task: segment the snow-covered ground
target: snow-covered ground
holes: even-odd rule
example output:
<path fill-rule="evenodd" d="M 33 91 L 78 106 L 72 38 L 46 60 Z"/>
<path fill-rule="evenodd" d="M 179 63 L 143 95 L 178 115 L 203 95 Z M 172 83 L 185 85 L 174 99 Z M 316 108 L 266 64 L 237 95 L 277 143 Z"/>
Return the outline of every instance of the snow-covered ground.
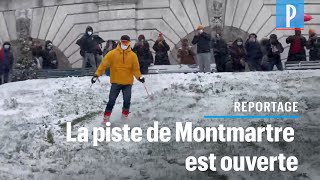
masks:
<path fill-rule="evenodd" d="M 320 85 L 320 71 L 299 71 L 285 72 L 261 72 L 239 73 L 209 74 L 167 74 L 146 76 L 146 85 L 153 98 L 148 97 L 142 84 L 135 82 L 133 92 L 130 122 L 132 126 L 138 126 L 144 129 L 153 125 L 153 121 L 159 121 L 161 126 L 175 127 L 175 122 L 193 122 L 195 126 L 216 126 L 220 124 L 227 126 L 262 126 L 268 123 L 277 126 L 290 126 L 295 128 L 295 141 L 291 143 L 180 143 L 173 141 L 166 143 L 149 143 L 145 140 L 139 143 L 102 143 L 97 147 L 93 147 L 91 143 L 66 143 L 66 131 L 60 125 L 69 121 L 75 122 L 74 128 L 99 126 L 108 96 L 110 84 L 107 77 L 101 78 L 102 84 L 96 84 L 90 89 L 90 77 L 40 80 L 32 80 L 4 85 L 0 87 L 0 179 L 54 179 L 204 179 L 239 179 L 252 180 L 261 179 L 316 180 L 320 179 L 320 97 L 319 93 Z M 295 172 L 221 172 L 187 172 L 184 166 L 184 162 L 187 156 L 208 155 L 213 152 L 218 156 L 247 155 L 251 156 L 256 155 L 275 156 L 280 153 L 297 156 L 299 160 L 299 169 Z M 233 101 L 298 101 L 301 119 L 297 120 L 262 119 L 248 120 L 230 120 L 224 119 L 208 120 L 202 119 L 203 115 L 233 115 Z M 122 102 L 121 94 L 118 99 L 112 120 L 115 124 L 119 119 Z M 48 143 L 53 140 L 54 144 Z"/>

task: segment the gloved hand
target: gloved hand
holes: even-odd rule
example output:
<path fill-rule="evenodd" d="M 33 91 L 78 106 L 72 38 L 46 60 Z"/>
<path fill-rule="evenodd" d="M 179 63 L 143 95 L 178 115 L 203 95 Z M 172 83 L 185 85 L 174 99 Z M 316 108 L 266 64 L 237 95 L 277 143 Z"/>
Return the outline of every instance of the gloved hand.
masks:
<path fill-rule="evenodd" d="M 92 84 L 96 83 L 97 79 L 98 81 L 98 75 L 97 77 L 96 75 L 92 77 L 91 82 Z"/>
<path fill-rule="evenodd" d="M 145 83 L 145 78 L 144 77 L 141 77 L 137 80 L 140 81 L 141 83 Z"/>

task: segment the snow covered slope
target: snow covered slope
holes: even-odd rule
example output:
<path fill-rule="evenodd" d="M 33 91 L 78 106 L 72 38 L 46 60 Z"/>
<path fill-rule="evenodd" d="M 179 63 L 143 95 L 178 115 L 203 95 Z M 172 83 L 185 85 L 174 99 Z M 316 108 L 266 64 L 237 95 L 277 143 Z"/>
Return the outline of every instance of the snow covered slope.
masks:
<path fill-rule="evenodd" d="M 174 127 L 175 122 L 184 122 L 191 121 L 197 126 L 216 126 L 220 124 L 227 126 L 262 126 L 268 123 L 278 126 L 291 126 L 295 128 L 295 141 L 291 143 L 180 143 L 173 142 L 152 144 L 145 141 L 138 143 L 103 143 L 94 148 L 91 143 L 67 143 L 65 130 L 62 124 L 71 120 L 75 123 L 74 128 L 84 126 L 88 127 L 99 126 L 105 106 L 110 85 L 107 77 L 101 78 L 102 84 L 95 84 L 90 90 L 90 77 L 40 80 L 32 80 L 4 85 L 0 87 L 0 179 L 134 179 L 243 179 L 247 180 L 262 179 L 309 179 L 316 180 L 320 179 L 319 169 L 320 165 L 320 97 L 319 93 L 320 85 L 320 71 L 302 71 L 286 72 L 261 72 L 210 74 L 167 74 L 146 76 L 146 85 L 152 96 L 148 98 L 142 84 L 136 81 L 133 90 L 132 107 L 130 117 L 131 125 L 138 126 L 144 129 L 152 125 L 154 121 L 159 121 L 161 126 Z M 261 155 L 270 156 L 279 154 L 294 155 L 299 158 L 300 165 L 298 171 L 293 173 L 285 172 L 221 172 L 186 172 L 184 165 L 185 158 L 190 155 L 208 155 L 214 153 L 219 156 L 228 155 Z M 250 120 L 230 120 L 224 119 L 208 120 L 202 119 L 203 115 L 232 115 L 234 101 L 299 101 L 301 119 L 297 120 L 262 119 Z M 117 102 L 112 120 L 115 124 L 119 117 L 122 104 L 121 94 Z"/>

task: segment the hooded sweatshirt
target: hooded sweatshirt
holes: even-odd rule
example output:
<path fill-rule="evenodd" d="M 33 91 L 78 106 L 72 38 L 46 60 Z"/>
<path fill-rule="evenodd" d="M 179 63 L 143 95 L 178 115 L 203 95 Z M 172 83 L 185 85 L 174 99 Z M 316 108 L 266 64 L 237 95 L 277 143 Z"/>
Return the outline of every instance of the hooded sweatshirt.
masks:
<path fill-rule="evenodd" d="M 119 43 L 116 49 L 113 50 L 108 53 L 104 58 L 102 62 L 98 68 L 95 74 L 99 77 L 103 75 L 103 74 L 107 68 L 110 68 L 110 79 L 112 84 L 128 85 L 132 85 L 134 81 L 133 76 L 137 79 L 141 78 L 140 66 L 139 64 L 137 55 L 133 52 L 130 46 L 125 50 L 121 50 L 121 44 Z"/>

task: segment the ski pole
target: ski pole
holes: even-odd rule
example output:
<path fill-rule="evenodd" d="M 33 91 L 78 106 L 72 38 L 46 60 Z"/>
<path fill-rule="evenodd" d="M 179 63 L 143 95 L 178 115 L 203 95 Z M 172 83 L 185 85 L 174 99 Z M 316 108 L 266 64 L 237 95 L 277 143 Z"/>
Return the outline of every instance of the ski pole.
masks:
<path fill-rule="evenodd" d="M 148 96 L 150 96 L 150 95 L 145 84 L 143 84 Z"/>
<path fill-rule="evenodd" d="M 102 85 L 100 80 L 99 79 L 98 77 L 97 80 L 102 87 L 104 86 Z M 90 88 L 91 90 L 91 86 L 92 87 L 94 83 L 91 83 Z"/>

